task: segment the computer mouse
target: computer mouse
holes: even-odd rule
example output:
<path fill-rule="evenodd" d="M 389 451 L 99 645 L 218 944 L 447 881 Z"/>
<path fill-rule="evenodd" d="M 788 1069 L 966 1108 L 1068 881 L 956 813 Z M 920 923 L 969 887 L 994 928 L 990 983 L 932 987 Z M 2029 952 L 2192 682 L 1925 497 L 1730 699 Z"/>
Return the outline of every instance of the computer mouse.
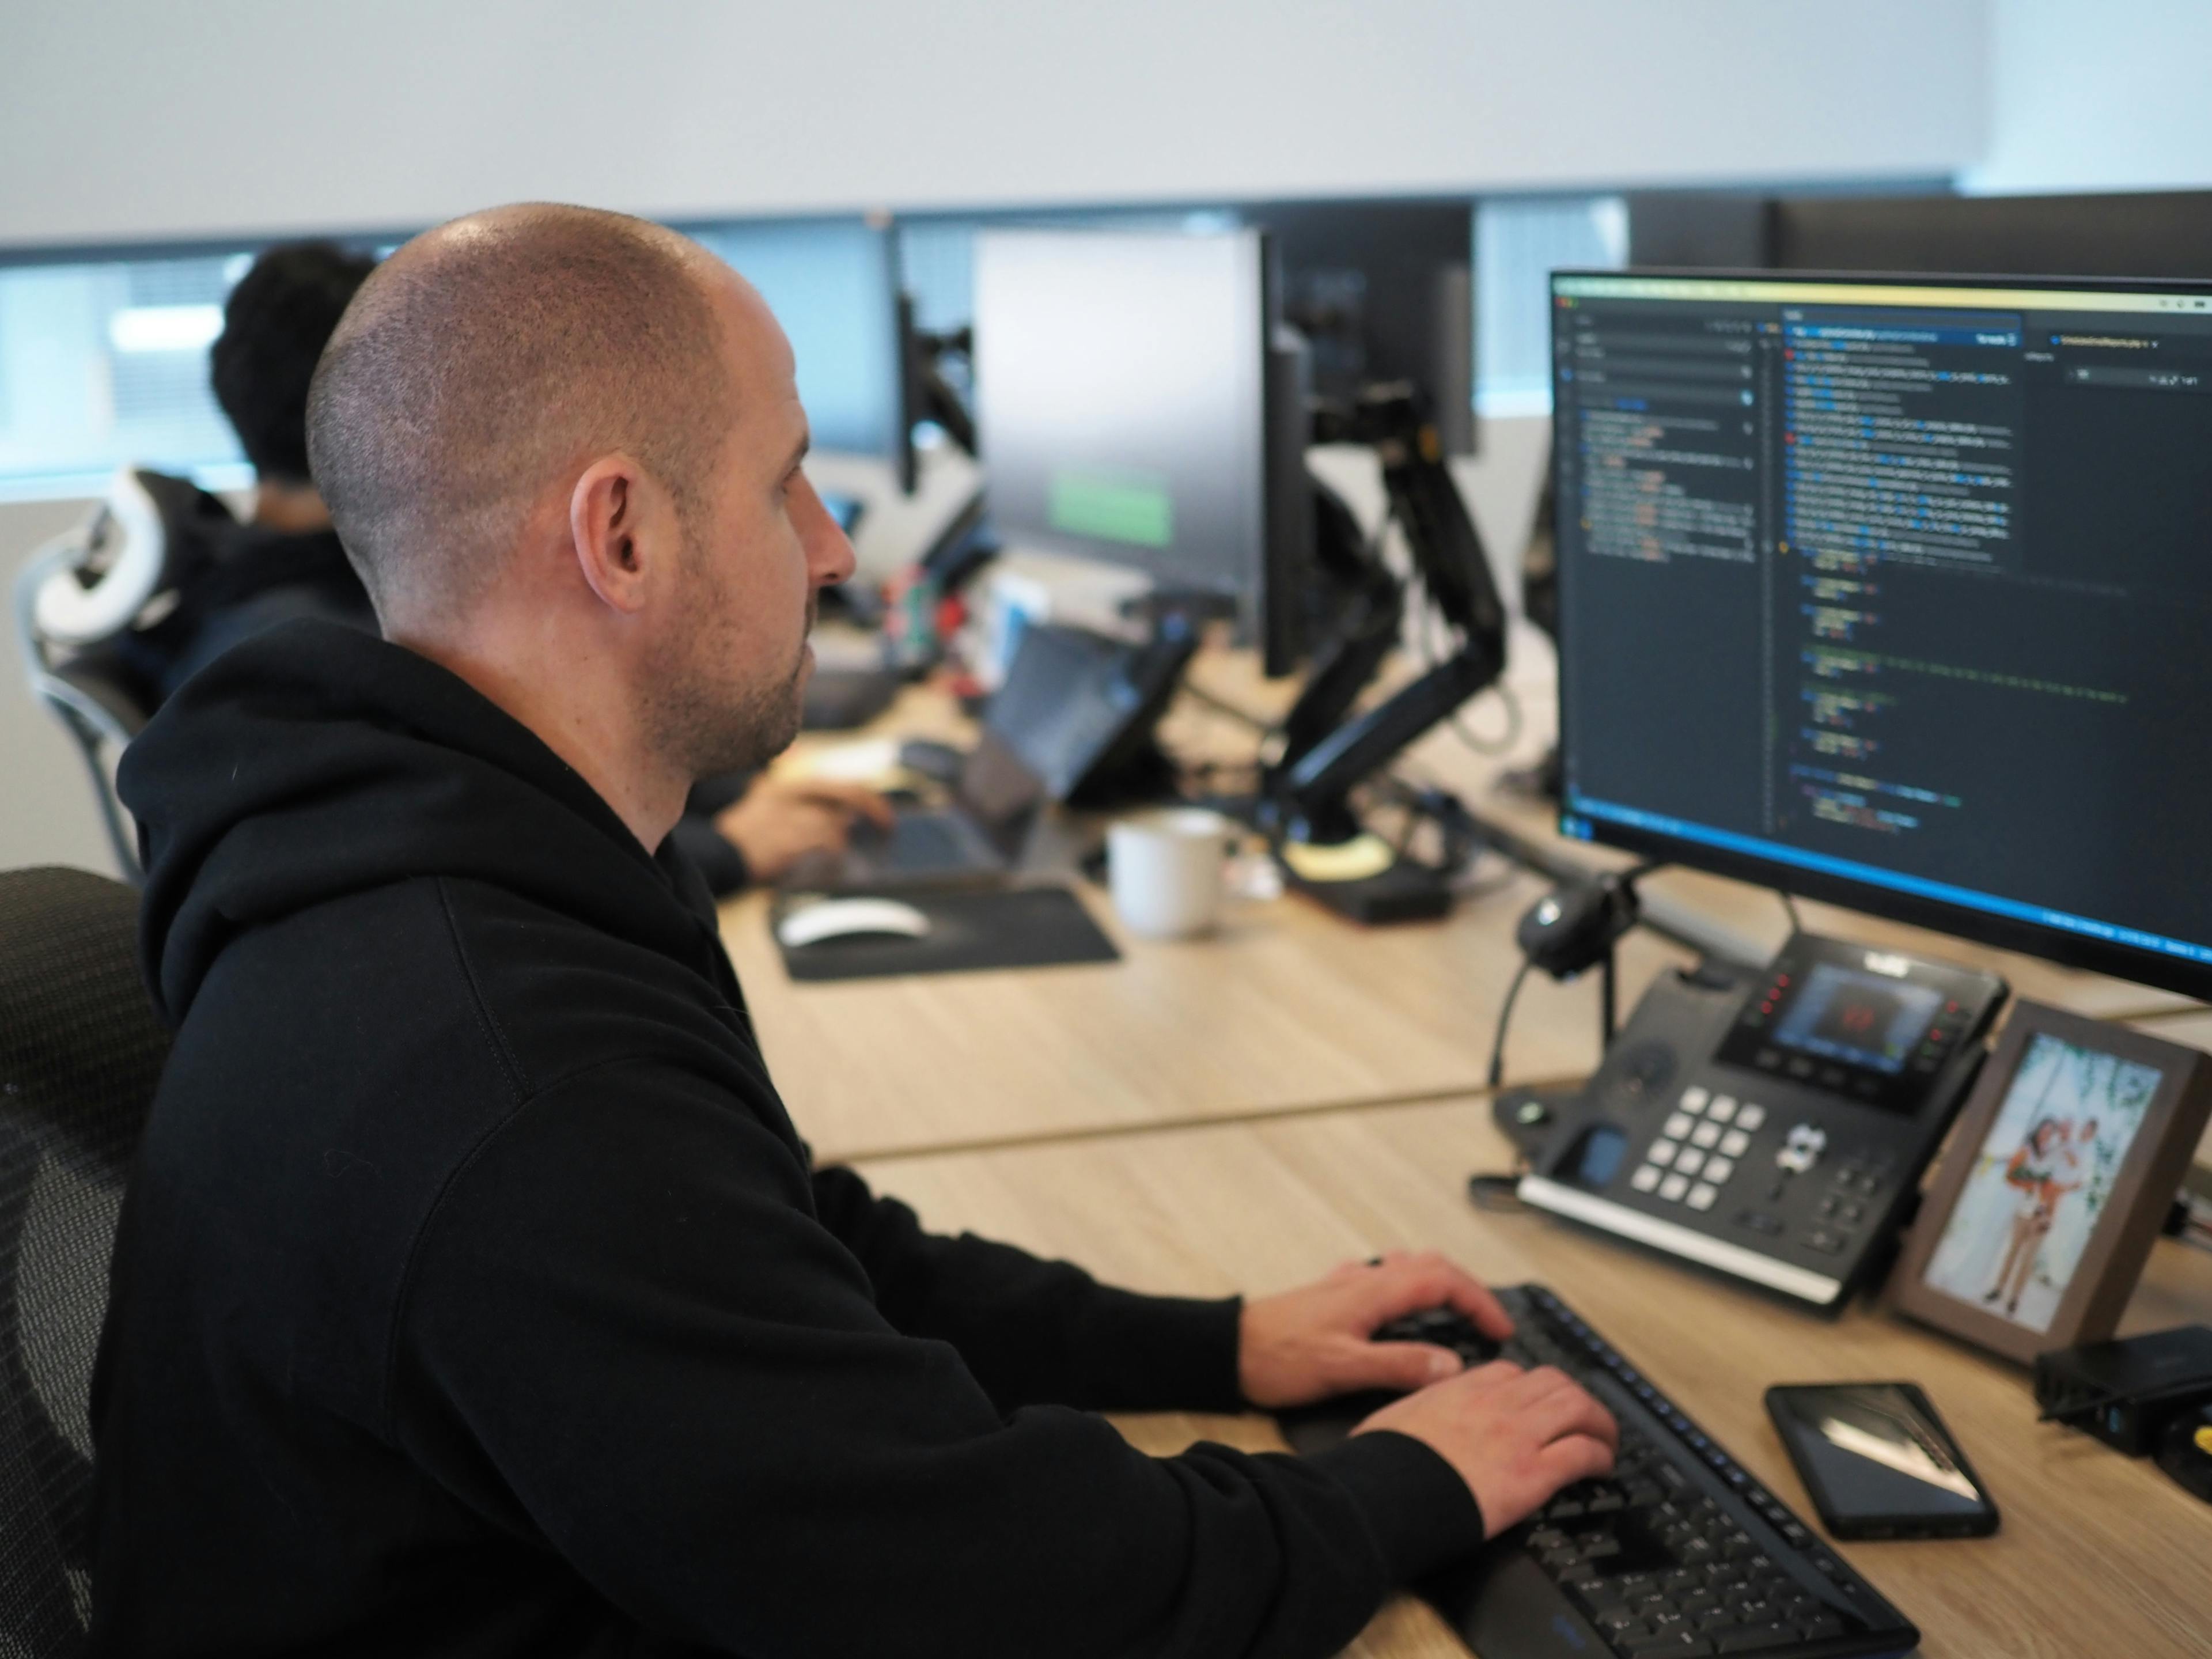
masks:
<path fill-rule="evenodd" d="M 930 932 L 930 919 L 914 906 L 891 899 L 874 897 L 827 898 L 788 913 L 776 925 L 777 937 L 787 948 L 796 950 L 829 940 L 868 936 L 922 939 Z"/>

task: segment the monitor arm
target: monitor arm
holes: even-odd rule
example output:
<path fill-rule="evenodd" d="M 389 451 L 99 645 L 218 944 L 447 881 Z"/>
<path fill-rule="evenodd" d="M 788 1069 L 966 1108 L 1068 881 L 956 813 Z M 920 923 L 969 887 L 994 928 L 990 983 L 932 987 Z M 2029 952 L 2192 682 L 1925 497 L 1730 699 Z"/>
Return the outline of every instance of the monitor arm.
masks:
<path fill-rule="evenodd" d="M 1350 715 L 1360 695 L 1399 641 L 1405 610 L 1404 586 L 1379 559 L 1370 555 L 1355 517 L 1334 490 L 1316 479 L 1311 481 L 1316 519 L 1316 545 L 1329 586 L 1342 597 L 1328 640 L 1317 649 L 1304 687 L 1278 728 L 1278 746 L 1270 761 L 1278 777 L 1325 741 Z"/>
<path fill-rule="evenodd" d="M 973 359 L 973 331 L 968 327 L 940 332 L 921 330 L 916 322 L 914 297 L 902 291 L 896 301 L 900 405 L 899 469 L 902 491 L 910 496 L 916 489 L 920 474 L 912 435 L 914 426 L 925 421 L 935 423 L 953 443 L 972 458 L 979 457 L 977 432 L 972 415 L 941 370 L 941 362 L 948 355 Z"/>
<path fill-rule="evenodd" d="M 1351 718 L 1352 707 L 1396 642 L 1405 601 L 1402 585 L 1379 565 L 1285 722 L 1283 750 L 1270 771 L 1266 792 L 1274 824 L 1291 839 L 1334 843 L 1358 833 L 1347 799 L 1352 789 L 1497 679 L 1504 666 L 1505 617 L 1479 536 L 1445 465 L 1437 429 L 1412 386 L 1401 383 L 1369 387 L 1354 405 L 1320 410 L 1314 422 L 1316 442 L 1365 442 L 1378 453 L 1392 514 L 1404 530 L 1417 574 L 1459 640 L 1452 655 L 1365 714 Z"/>

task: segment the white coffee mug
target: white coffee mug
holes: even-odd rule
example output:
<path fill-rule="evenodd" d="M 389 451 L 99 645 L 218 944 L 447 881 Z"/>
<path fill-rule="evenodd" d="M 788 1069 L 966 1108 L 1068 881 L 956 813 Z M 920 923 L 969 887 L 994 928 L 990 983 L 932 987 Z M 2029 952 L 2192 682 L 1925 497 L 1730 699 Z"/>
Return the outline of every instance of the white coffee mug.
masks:
<path fill-rule="evenodd" d="M 1147 811 L 1113 823 L 1108 832 L 1108 856 L 1110 890 L 1119 918 L 1132 933 L 1155 939 L 1185 939 L 1211 927 L 1218 918 L 1223 895 L 1224 859 L 1231 826 L 1221 815 L 1203 808 L 1186 807 Z"/>

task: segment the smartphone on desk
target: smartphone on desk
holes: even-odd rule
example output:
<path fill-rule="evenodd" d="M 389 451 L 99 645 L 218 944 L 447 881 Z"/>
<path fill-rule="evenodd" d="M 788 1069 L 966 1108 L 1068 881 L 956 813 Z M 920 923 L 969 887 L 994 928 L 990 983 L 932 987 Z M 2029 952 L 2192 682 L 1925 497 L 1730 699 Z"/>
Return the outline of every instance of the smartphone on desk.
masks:
<path fill-rule="evenodd" d="M 1765 1395 L 1767 1409 L 1826 1528 L 1839 1540 L 1919 1539 L 1989 1535 L 1999 1527 L 1998 1510 L 1922 1390 L 1908 1382 L 1774 1386 Z"/>

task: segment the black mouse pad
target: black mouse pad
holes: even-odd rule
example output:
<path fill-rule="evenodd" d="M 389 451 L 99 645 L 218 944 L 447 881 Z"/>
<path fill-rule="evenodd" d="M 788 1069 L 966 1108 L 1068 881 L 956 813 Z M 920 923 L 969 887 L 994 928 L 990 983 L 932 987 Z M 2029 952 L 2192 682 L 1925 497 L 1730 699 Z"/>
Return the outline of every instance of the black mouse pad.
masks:
<path fill-rule="evenodd" d="M 878 934 L 829 939 L 794 949 L 778 943 L 787 970 L 795 982 L 1110 962 L 1121 955 L 1071 890 L 1056 885 L 899 896 L 929 917 L 930 933 L 918 939 Z"/>

